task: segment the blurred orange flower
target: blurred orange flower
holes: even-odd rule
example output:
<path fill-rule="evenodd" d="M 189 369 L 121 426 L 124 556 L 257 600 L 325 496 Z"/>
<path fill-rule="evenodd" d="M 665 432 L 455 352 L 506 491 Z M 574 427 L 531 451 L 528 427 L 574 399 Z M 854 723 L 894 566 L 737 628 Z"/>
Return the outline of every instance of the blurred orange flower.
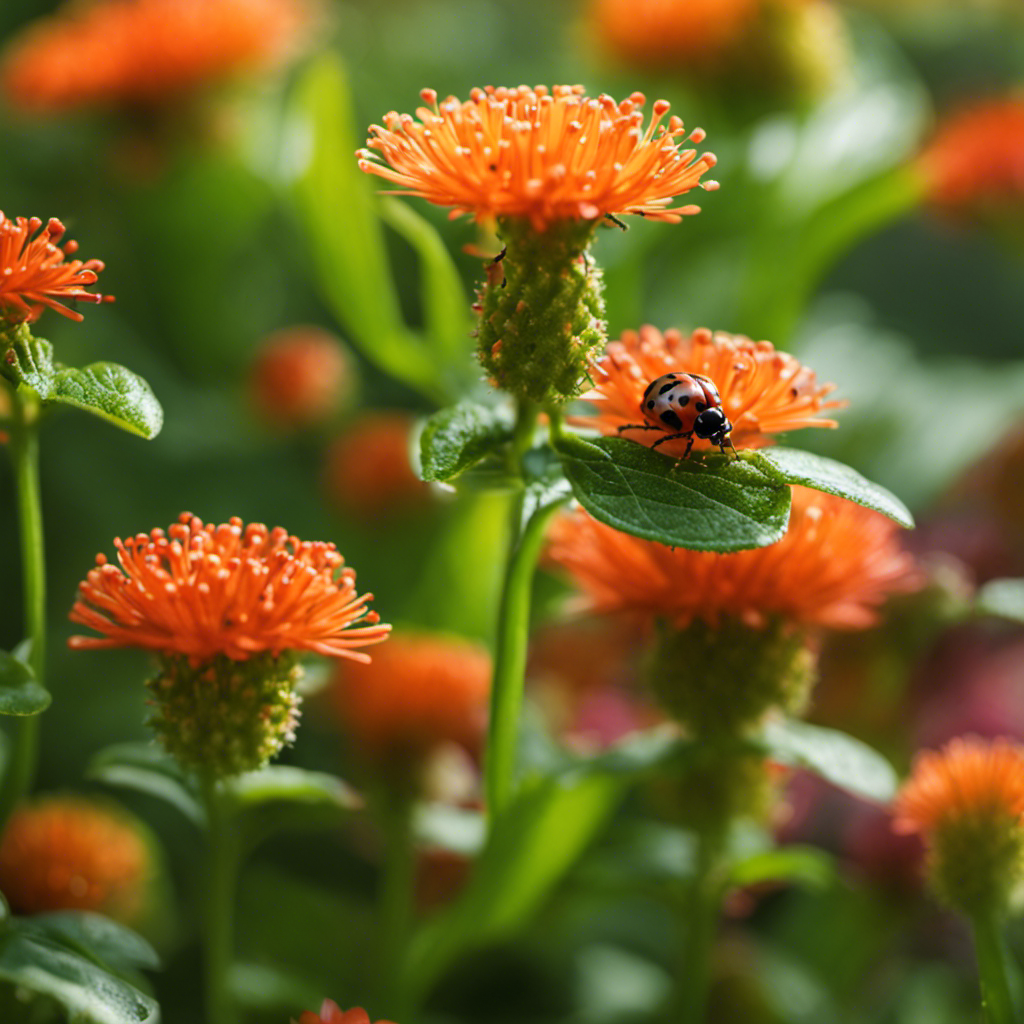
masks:
<path fill-rule="evenodd" d="M 1024 747 L 1006 740 L 989 741 L 974 737 L 953 739 L 941 752 L 928 751 L 917 755 L 910 778 L 905 784 L 896 800 L 894 829 L 904 833 L 931 833 L 950 824 L 978 818 L 1002 819 L 1024 824 Z"/>
<path fill-rule="evenodd" d="M 282 427 L 297 427 L 313 424 L 329 418 L 345 401 L 352 391 L 353 366 L 339 340 L 326 331 L 314 326 L 297 326 L 274 332 L 265 339 L 251 368 L 250 389 L 253 402 L 261 416 L 268 421 Z"/>
<path fill-rule="evenodd" d="M 450 96 L 438 105 L 435 91 L 423 90 L 416 117 L 389 112 L 381 125 L 371 125 L 367 149 L 359 151 L 359 168 L 400 186 L 396 193 L 417 196 L 437 205 L 453 207 L 451 215 L 472 214 L 478 219 L 497 217 L 528 218 L 538 232 L 563 219 L 593 221 L 609 214 L 637 214 L 674 223 L 700 210 L 697 206 L 670 207 L 673 198 L 697 187 L 712 191 L 718 183 L 699 180 L 716 162 L 714 155 L 683 148 L 688 143 L 701 144 L 706 134 L 699 128 L 687 134 L 680 119 L 674 116 L 662 125 L 671 105 L 662 99 L 654 103 L 652 120 L 644 130 L 644 96 L 639 92 L 618 103 L 610 97 L 586 98 L 582 86 L 474 88 L 466 102 Z"/>
<path fill-rule="evenodd" d="M 548 559 L 567 569 L 587 595 L 595 612 L 625 612 L 645 620 L 664 619 L 681 628 L 698 619 L 714 626 L 725 616 L 757 627 L 776 617 L 800 625 L 855 629 L 869 627 L 876 619 L 875 609 L 889 594 L 916 588 L 921 583 L 911 556 L 902 551 L 897 540 L 898 527 L 884 516 L 843 499 L 795 486 L 789 529 L 780 542 L 764 548 L 727 554 L 674 549 L 629 535 L 599 523 L 581 509 L 564 515 L 552 527 Z"/>
<path fill-rule="evenodd" d="M 84 316 L 62 303 L 79 300 L 95 303 L 113 301 L 112 297 L 85 291 L 87 287 L 96 283 L 105 264 L 98 259 L 64 261 L 77 251 L 78 245 L 73 241 L 58 245 L 66 230 L 59 220 L 51 218 L 45 223 L 37 217 L 8 219 L 0 210 L 0 326 L 4 322 L 33 321 L 46 306 L 73 320 L 81 321 Z"/>
<path fill-rule="evenodd" d="M 18 808 L 11 817 L 0 841 L 0 887 L 15 913 L 32 914 L 61 910 L 96 910 L 125 923 L 136 919 L 142 909 L 152 868 L 150 851 L 138 830 L 124 813 L 115 813 L 105 807 L 77 797 L 49 797 Z"/>
<path fill-rule="evenodd" d="M 95 567 L 79 586 L 79 596 L 70 615 L 71 620 L 96 630 L 102 637 L 74 636 L 68 642 L 73 648 L 137 647 L 186 656 L 195 664 L 222 655 L 239 662 L 265 651 L 275 656 L 290 648 L 367 662 L 370 657 L 354 649 L 386 640 L 390 630 L 367 605 L 372 594 L 356 594 L 355 575 L 331 542 L 303 542 L 280 527 L 269 530 L 262 524 L 244 525 L 238 517 L 215 527 L 185 512 L 166 533 L 160 529 L 124 540 L 115 539 L 120 569 L 98 554 Z"/>
<path fill-rule="evenodd" d="M 595 428 L 607 435 L 616 435 L 620 425 L 643 423 L 641 401 L 647 384 L 666 373 L 676 371 L 697 373 L 710 377 L 718 387 L 724 411 L 733 424 L 732 440 L 735 446 L 754 448 L 772 444 L 774 434 L 803 427 L 836 427 L 836 421 L 819 416 L 822 410 L 841 408 L 846 402 L 825 399 L 836 388 L 833 384 L 818 384 L 815 373 L 790 355 L 776 350 L 769 341 L 753 342 L 749 338 L 700 328 L 687 337 L 674 329 L 663 332 L 649 325 L 624 333 L 619 341 L 611 342 L 590 373 L 595 386 L 581 398 L 595 405 L 597 416 L 571 418 L 575 424 Z M 650 447 L 665 435 L 652 431 L 625 431 L 620 435 Z M 684 439 L 661 444 L 658 450 L 681 458 L 688 442 Z M 695 439 L 694 450 L 714 448 L 710 441 Z"/>
<path fill-rule="evenodd" d="M 33 23 L 10 44 L 0 70 L 0 81 L 12 105 L 34 111 L 53 111 L 97 105 L 148 106 L 169 103 L 186 94 L 237 73 L 266 66 L 286 54 L 312 19 L 311 5 L 303 0 L 91 0 L 68 5 L 56 14 Z"/>
<path fill-rule="evenodd" d="M 324 483 L 328 496 L 343 512 L 369 521 L 397 512 L 418 507 L 430 495 L 430 489 L 414 472 L 410 459 L 410 452 L 414 420 L 409 414 L 393 411 L 365 413 L 332 442 L 325 457 Z"/>
<path fill-rule="evenodd" d="M 325 999 L 318 1015 L 310 1011 L 303 1012 L 299 1019 L 298 1024 L 371 1024 L 369 1016 L 363 1008 L 354 1008 L 348 1011 L 342 1011 L 338 1005 L 331 1000 Z M 393 1024 L 393 1022 L 381 1020 L 375 1024 Z"/>
<path fill-rule="evenodd" d="M 479 747 L 486 724 L 492 659 L 483 647 L 459 638 L 422 634 L 405 634 L 392 637 L 368 665 L 338 667 L 329 697 L 340 719 L 364 754 L 374 761 L 420 761 L 440 744 L 455 743 L 474 753 Z"/>
<path fill-rule="evenodd" d="M 918 167 L 924 179 L 927 196 L 933 204 L 949 212 L 982 212 L 987 209 L 997 212 L 1008 204 L 1020 208 L 1024 202 L 1024 97 L 1007 97 L 977 103 L 947 117 L 940 125 L 934 137 L 918 159 Z"/>

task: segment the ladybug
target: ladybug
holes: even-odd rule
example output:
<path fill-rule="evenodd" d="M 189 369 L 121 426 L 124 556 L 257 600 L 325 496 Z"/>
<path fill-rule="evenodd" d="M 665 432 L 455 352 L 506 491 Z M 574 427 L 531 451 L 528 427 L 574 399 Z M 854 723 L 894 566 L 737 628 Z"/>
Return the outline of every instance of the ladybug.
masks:
<path fill-rule="evenodd" d="M 626 430 L 658 430 L 667 434 L 650 447 L 655 448 L 667 441 L 684 438 L 689 440 L 683 459 L 689 458 L 695 437 L 708 440 L 717 445 L 724 454 L 727 446 L 736 452 L 729 435 L 733 428 L 723 409 L 718 388 L 710 378 L 695 373 L 671 372 L 654 379 L 645 390 L 639 407 L 646 424 L 628 424 L 618 427 L 619 434 Z"/>

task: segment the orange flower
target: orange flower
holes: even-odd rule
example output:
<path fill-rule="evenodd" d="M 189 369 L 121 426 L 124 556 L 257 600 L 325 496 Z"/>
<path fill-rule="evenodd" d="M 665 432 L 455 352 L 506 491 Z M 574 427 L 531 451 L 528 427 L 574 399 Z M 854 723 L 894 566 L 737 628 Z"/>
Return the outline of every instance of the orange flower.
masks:
<path fill-rule="evenodd" d="M 684 61 L 703 65 L 713 63 L 723 51 L 735 44 L 758 17 L 764 0 L 596 0 L 592 5 L 592 17 L 601 39 L 610 50 L 630 62 L 672 66 Z"/>
<path fill-rule="evenodd" d="M 919 583 L 911 556 L 901 551 L 896 538 L 898 527 L 886 517 L 840 498 L 795 486 L 789 529 L 781 541 L 769 547 L 727 554 L 674 549 L 624 533 L 596 521 L 580 509 L 555 521 L 550 540 L 549 559 L 569 570 L 597 612 L 629 612 L 643 619 L 663 618 L 682 628 L 697 619 L 714 626 L 724 617 L 759 626 L 776 616 L 799 625 L 857 629 L 875 622 L 875 609 L 891 593 L 915 588 Z"/>
<path fill-rule="evenodd" d="M 474 752 L 479 746 L 485 725 L 492 662 L 486 651 L 474 643 L 449 637 L 408 634 L 393 637 L 369 665 L 339 668 L 329 695 L 336 711 L 362 751 L 373 760 L 420 760 L 441 743 L 454 743 Z"/>
<path fill-rule="evenodd" d="M 142 647 L 170 655 L 184 655 L 195 665 L 221 655 L 240 662 L 265 651 L 275 656 L 290 648 L 367 662 L 368 656 L 354 649 L 385 640 L 391 627 L 380 623 L 378 614 L 366 608 L 372 594 L 356 595 L 354 570 L 342 567 L 344 561 L 332 543 L 303 542 L 280 527 L 269 530 L 262 524 L 244 525 L 238 517 L 216 527 L 186 513 L 165 533 L 161 528 L 126 540 L 115 539 L 120 569 L 100 554 L 80 589 L 70 618 L 99 632 L 103 637 L 74 636 L 68 642 L 74 648 Z"/>
<path fill-rule="evenodd" d="M 105 264 L 99 260 L 75 260 L 65 263 L 65 257 L 76 253 L 78 246 L 73 240 L 57 245 L 66 230 L 59 220 L 51 218 L 45 225 L 39 217 L 8 219 L 0 210 L 0 322 L 34 321 L 46 306 L 73 320 L 81 321 L 84 316 L 64 305 L 62 301 L 81 300 L 96 303 L 113 301 L 113 297 L 87 292 L 86 287 L 95 284 Z"/>
<path fill-rule="evenodd" d="M 266 338 L 252 368 L 250 386 L 253 401 L 261 415 L 268 421 L 283 427 L 309 425 L 326 419 L 341 405 L 352 390 L 352 366 L 338 339 L 322 329 L 312 326 L 299 326 L 276 331 Z"/>
<path fill-rule="evenodd" d="M 436 92 L 425 88 L 416 117 L 389 112 L 384 127 L 373 124 L 367 149 L 359 151 L 359 168 L 400 186 L 396 194 L 417 196 L 437 205 L 454 207 L 451 215 L 472 214 L 478 219 L 497 217 L 528 218 L 539 232 L 558 220 L 594 221 L 608 214 L 638 214 L 672 223 L 699 211 L 699 206 L 670 207 L 673 198 L 697 187 L 712 191 L 718 183 L 699 180 L 716 162 L 714 155 L 682 148 L 688 141 L 698 145 L 706 135 L 700 128 L 686 134 L 682 121 L 676 116 L 661 124 L 671 106 L 661 99 L 653 105 L 653 119 L 644 131 L 643 94 L 637 93 L 618 103 L 605 94 L 595 99 L 584 96 L 582 86 L 475 88 L 466 102 L 450 96 L 438 106 Z"/>
<path fill-rule="evenodd" d="M 363 1008 L 356 1008 L 343 1012 L 333 1000 L 325 999 L 318 1015 L 310 1011 L 303 1012 L 299 1019 L 298 1024 L 371 1024 L 369 1016 Z M 381 1020 L 376 1024 L 393 1024 L 393 1022 Z"/>
<path fill-rule="evenodd" d="M 903 787 L 896 801 L 894 829 L 903 833 L 931 833 L 948 825 L 972 819 L 1001 819 L 1024 824 L 1024 747 L 1003 739 L 988 741 L 975 737 L 953 739 L 941 752 L 927 751 L 916 756 L 911 777 Z"/>
<path fill-rule="evenodd" d="M 293 44 L 312 15 L 304 0 L 96 0 L 68 5 L 56 15 L 35 22 L 11 44 L 0 72 L 3 88 L 12 104 L 32 111 L 53 111 L 97 105 L 146 106 L 166 103 L 238 72 L 260 68 L 281 57 Z"/>
<path fill-rule="evenodd" d="M 1008 205 L 1020 207 L 1024 200 L 1024 98 L 1012 97 L 980 102 L 949 117 L 941 124 L 934 138 L 918 159 L 918 168 L 923 176 L 928 199 L 937 206 L 950 212 L 995 209 Z"/>
<path fill-rule="evenodd" d="M 429 487 L 414 473 L 410 460 L 410 453 L 413 419 L 403 412 L 377 412 L 363 415 L 332 443 L 326 455 L 325 487 L 331 499 L 346 513 L 368 521 L 407 509 L 418 507 L 429 495 Z"/>
<path fill-rule="evenodd" d="M 0 842 L 0 887 L 15 913 L 32 914 L 61 910 L 85 910 L 101 912 L 124 922 L 135 920 L 144 904 L 145 890 L 152 869 L 150 853 L 138 830 L 124 813 L 116 813 L 81 798 L 51 797 L 20 807 L 12 816 Z"/>
<path fill-rule="evenodd" d="M 805 427 L 836 427 L 836 421 L 818 416 L 822 410 L 843 407 L 844 401 L 824 401 L 836 385 L 818 383 L 814 372 L 786 353 L 775 350 L 772 343 L 700 328 L 687 338 L 674 329 L 663 333 L 650 325 L 624 333 L 619 341 L 610 343 L 592 371 L 594 388 L 582 396 L 599 410 L 595 417 L 575 417 L 571 422 L 600 430 L 603 434 L 616 435 L 620 425 L 643 423 L 640 404 L 647 384 L 671 371 L 695 372 L 709 377 L 718 385 L 724 410 L 733 424 L 732 440 L 736 447 L 760 447 L 773 443 L 773 434 Z M 662 436 L 656 431 L 623 431 L 623 436 L 650 447 Z M 681 457 L 686 449 L 686 439 L 661 444 L 657 450 Z M 715 447 L 706 440 L 694 439 L 695 451 Z"/>

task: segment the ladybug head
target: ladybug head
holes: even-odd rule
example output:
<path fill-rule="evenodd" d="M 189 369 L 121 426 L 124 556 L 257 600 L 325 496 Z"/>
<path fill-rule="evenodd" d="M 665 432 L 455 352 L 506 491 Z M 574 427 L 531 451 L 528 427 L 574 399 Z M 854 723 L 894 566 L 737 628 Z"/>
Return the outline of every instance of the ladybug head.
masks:
<path fill-rule="evenodd" d="M 699 414 L 694 422 L 694 432 L 698 438 L 717 441 L 731 431 L 732 426 L 721 407 L 709 407 Z"/>

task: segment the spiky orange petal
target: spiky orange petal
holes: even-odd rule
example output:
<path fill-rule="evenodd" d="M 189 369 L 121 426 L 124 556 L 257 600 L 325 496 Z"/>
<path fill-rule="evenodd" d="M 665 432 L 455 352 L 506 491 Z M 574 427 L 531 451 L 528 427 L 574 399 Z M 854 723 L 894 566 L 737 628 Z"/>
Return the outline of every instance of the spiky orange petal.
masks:
<path fill-rule="evenodd" d="M 301 541 L 280 527 L 269 530 L 262 524 L 244 525 L 238 517 L 214 527 L 185 512 L 166 533 L 160 529 L 115 543 L 120 567 L 110 564 L 102 553 L 80 588 L 70 619 L 101 633 L 101 637 L 73 636 L 68 643 L 77 649 L 134 646 L 205 661 L 219 654 L 242 661 L 257 653 L 306 650 L 328 656 L 370 661 L 356 649 L 385 640 L 390 630 L 367 605 L 373 595 L 356 593 L 355 575 L 331 543 Z"/>
<path fill-rule="evenodd" d="M 629 535 L 599 523 L 581 509 L 563 516 L 552 526 L 549 560 L 568 569 L 597 612 L 623 612 L 645 619 L 665 619 L 682 628 L 697 619 L 713 624 L 726 616 L 757 626 L 776 616 L 800 625 L 852 629 L 868 627 L 876 620 L 875 608 L 891 593 L 913 589 L 921 583 L 911 556 L 901 550 L 896 538 L 898 527 L 884 516 L 843 499 L 795 486 L 789 529 L 781 541 L 769 547 L 727 554 L 674 549 Z"/>
<path fill-rule="evenodd" d="M 822 410 L 841 408 L 846 402 L 826 399 L 836 385 L 818 383 L 814 372 L 789 354 L 777 351 L 769 341 L 753 342 L 747 337 L 699 328 L 687 337 L 674 329 L 663 332 L 647 324 L 638 331 L 626 331 L 619 341 L 611 342 L 592 370 L 594 388 L 581 397 L 595 406 L 597 416 L 572 418 L 571 422 L 600 430 L 603 434 L 616 435 L 620 426 L 642 423 L 641 400 L 647 384 L 670 371 L 694 372 L 710 377 L 718 386 L 724 410 L 733 424 L 732 441 L 737 448 L 771 445 L 775 433 L 807 427 L 836 427 L 836 421 L 819 416 Z M 625 431 L 620 435 L 651 447 L 661 436 L 657 431 Z M 686 439 L 659 444 L 659 451 L 682 457 L 687 444 Z M 714 447 L 707 441 L 695 438 L 694 449 Z"/>
<path fill-rule="evenodd" d="M 318 1015 L 310 1011 L 306 1011 L 300 1016 L 298 1024 L 371 1024 L 369 1016 L 365 1010 L 358 1007 L 344 1012 L 333 1000 L 325 999 Z M 381 1020 L 376 1024 L 393 1024 L 393 1022 Z"/>
<path fill-rule="evenodd" d="M 471 214 L 477 218 L 528 217 L 538 231 L 561 219 L 595 220 L 609 214 L 637 214 L 674 223 L 700 209 L 694 205 L 671 208 L 673 198 L 697 187 L 712 191 L 718 183 L 699 180 L 717 161 L 711 153 L 699 154 L 685 143 L 701 144 L 705 134 L 700 128 L 688 133 L 677 116 L 662 124 L 671 106 L 661 99 L 653 105 L 653 118 L 644 129 L 644 94 L 636 93 L 618 103 L 609 96 L 585 97 L 582 86 L 490 87 L 473 89 L 466 102 L 450 96 L 438 105 L 434 90 L 423 90 L 416 116 L 388 112 L 383 125 L 371 125 L 367 149 L 359 151 L 359 168 L 400 186 L 396 193 L 421 197 L 436 205 L 453 207 L 452 216 Z"/>
<path fill-rule="evenodd" d="M 81 321 L 83 316 L 62 303 L 77 300 L 95 303 L 114 301 L 112 297 L 86 291 L 87 287 L 96 283 L 105 263 L 96 259 L 65 262 L 65 258 L 76 253 L 78 246 L 73 240 L 58 245 L 66 230 L 64 225 L 54 217 L 44 223 L 39 217 L 9 219 L 0 210 L 0 323 L 35 320 L 46 306 L 73 320 Z"/>

